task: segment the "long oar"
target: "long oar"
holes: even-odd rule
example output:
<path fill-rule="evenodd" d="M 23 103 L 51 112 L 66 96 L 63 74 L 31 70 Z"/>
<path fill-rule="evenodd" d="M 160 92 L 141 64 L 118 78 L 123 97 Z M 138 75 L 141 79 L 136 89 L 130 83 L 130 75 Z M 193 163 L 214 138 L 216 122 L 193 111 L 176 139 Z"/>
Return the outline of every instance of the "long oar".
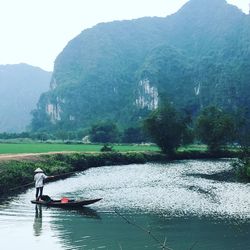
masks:
<path fill-rule="evenodd" d="M 56 178 L 61 177 L 67 175 L 71 175 L 77 173 L 79 173 L 79 171 L 71 171 L 73 172 L 62 173 L 64 174 L 53 175 L 53 178 Z"/>
<path fill-rule="evenodd" d="M 32 185 L 34 184 L 34 181 L 31 182 L 23 185 L 21 185 L 10 189 L 9 191 L 13 191 L 17 189 L 21 189 Z M 67 175 L 71 175 L 80 171 L 74 171 L 66 173 L 55 175 L 54 174 L 52 178 L 60 178 Z"/>
<path fill-rule="evenodd" d="M 9 189 L 9 191 L 13 191 L 17 189 L 22 189 L 22 188 L 30 186 L 34 184 L 34 181 L 31 182 L 23 185 L 22 185 L 15 187 L 11 189 Z"/>

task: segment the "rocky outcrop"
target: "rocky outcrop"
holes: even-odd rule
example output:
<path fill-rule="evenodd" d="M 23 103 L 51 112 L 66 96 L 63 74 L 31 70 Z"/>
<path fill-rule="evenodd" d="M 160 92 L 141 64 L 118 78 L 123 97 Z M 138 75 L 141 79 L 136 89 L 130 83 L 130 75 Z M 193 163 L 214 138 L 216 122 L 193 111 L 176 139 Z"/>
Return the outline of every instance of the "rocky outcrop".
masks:
<path fill-rule="evenodd" d="M 143 79 L 145 80 L 141 80 L 138 85 L 138 95 L 135 102 L 137 107 L 140 109 L 142 109 L 146 108 L 151 111 L 157 109 L 157 108 L 159 104 L 159 96 L 157 87 L 150 85 L 150 83 L 149 79 Z"/>

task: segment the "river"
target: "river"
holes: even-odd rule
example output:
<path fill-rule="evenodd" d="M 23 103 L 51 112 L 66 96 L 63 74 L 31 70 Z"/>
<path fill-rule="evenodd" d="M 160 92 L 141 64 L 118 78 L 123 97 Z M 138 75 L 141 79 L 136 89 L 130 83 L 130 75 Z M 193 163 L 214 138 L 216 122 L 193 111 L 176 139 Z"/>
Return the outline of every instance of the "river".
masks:
<path fill-rule="evenodd" d="M 195 160 L 189 160 L 160 164 L 151 163 L 140 165 L 116 166 L 108 166 L 90 169 L 67 179 L 46 184 L 44 192 L 54 198 L 64 197 L 85 198 L 103 198 L 101 201 L 81 210 L 68 210 L 42 207 L 31 204 L 30 200 L 34 198 L 34 188 L 0 203 L 0 242 L 2 250 L 30 249 L 34 250 L 51 249 L 86 249 L 90 250 L 98 249 L 121 250 L 162 249 L 161 246 L 165 244 L 166 249 L 180 250 L 184 249 L 211 250 L 245 250 L 250 249 L 250 184 L 234 182 L 227 173 L 231 169 L 230 160 L 205 161 Z"/>

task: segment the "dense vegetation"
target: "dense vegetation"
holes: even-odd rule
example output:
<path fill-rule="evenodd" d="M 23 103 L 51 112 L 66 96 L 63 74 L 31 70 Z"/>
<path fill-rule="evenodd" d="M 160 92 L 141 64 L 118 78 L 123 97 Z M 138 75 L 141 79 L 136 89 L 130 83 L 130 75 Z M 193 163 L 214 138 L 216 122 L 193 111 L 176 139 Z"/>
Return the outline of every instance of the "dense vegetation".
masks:
<path fill-rule="evenodd" d="M 178 155 L 177 149 L 186 144 L 191 143 L 195 140 L 204 143 L 208 148 L 207 152 L 212 156 L 217 157 L 221 155 L 225 156 L 230 147 L 235 146 L 235 150 L 236 154 L 239 159 L 234 164 L 238 176 L 250 180 L 250 167 L 249 152 L 250 138 L 249 121 L 239 119 L 239 117 L 231 115 L 224 111 L 213 106 L 208 107 L 201 111 L 195 121 L 191 121 L 190 116 L 184 116 L 182 112 L 175 109 L 170 103 L 163 105 L 151 114 L 144 122 L 146 131 L 149 133 L 153 141 L 170 157 L 175 159 Z M 195 154 L 192 151 L 192 158 Z M 199 153 L 199 158 L 202 156 Z M 230 155 L 233 155 L 229 152 Z"/>
<path fill-rule="evenodd" d="M 244 180 L 250 182 L 250 161 L 249 152 L 247 156 L 245 156 L 241 157 L 234 162 L 233 161 L 233 166 L 235 169 L 236 173 L 239 178 Z"/>
<path fill-rule="evenodd" d="M 70 131 L 65 130 L 37 132 L 8 133 L 0 133 L 0 141 L 13 141 L 13 142 L 22 140 L 24 141 L 28 139 L 32 140 L 45 141 L 43 142 L 61 140 L 67 143 L 75 142 L 80 143 L 105 143 L 109 142 L 122 143 L 139 143 L 146 142 L 150 141 L 144 130 L 142 126 L 134 127 L 129 127 L 123 130 L 119 129 L 116 123 L 105 121 L 106 122 L 97 123 L 93 124 L 89 129 L 69 130 Z"/>
<path fill-rule="evenodd" d="M 238 112 L 239 107 L 248 107 L 250 103 L 249 91 L 250 67 L 249 59 L 250 53 L 249 45 L 250 40 L 249 17 L 233 6 L 227 4 L 225 0 L 191 0 L 175 14 L 164 18 L 143 18 L 135 20 L 99 24 L 92 28 L 84 31 L 78 36 L 71 40 L 56 60 L 51 85 L 51 90 L 41 96 L 37 109 L 33 113 L 32 127 L 34 131 L 68 130 L 86 128 L 94 124 L 108 120 L 117 124 L 119 128 L 125 129 L 136 126 L 155 108 L 163 96 L 167 96 L 176 108 L 184 108 L 195 117 L 202 108 L 212 105 L 222 108 L 229 112 Z M 49 103 L 53 109 L 46 113 Z"/>
<path fill-rule="evenodd" d="M 250 142 L 250 140 L 246 146 L 246 136 L 244 141 L 241 140 L 242 134 L 237 131 L 244 131 L 244 127 L 249 124 L 244 123 L 240 124 L 238 122 L 238 117 L 233 116 L 221 109 L 214 106 L 210 106 L 202 110 L 196 119 L 192 119 L 191 116 L 186 113 L 182 110 L 177 110 L 169 103 L 165 103 L 151 113 L 149 117 L 145 119 L 144 124 L 145 130 L 150 134 L 151 138 L 163 151 L 169 155 L 173 155 L 180 146 L 184 146 L 187 144 L 191 144 L 195 141 L 207 145 L 209 152 L 217 152 L 226 150 L 228 146 L 235 144 L 243 150 L 248 150 Z M 247 130 L 245 134 L 249 135 L 249 130 Z"/>
<path fill-rule="evenodd" d="M 183 139 L 187 133 L 188 125 L 188 118 L 184 117 L 178 112 L 169 104 L 168 104 L 161 107 L 152 113 L 144 122 L 146 131 L 150 134 L 151 137 L 162 150 L 164 152 L 170 156 L 174 154 L 177 148 L 183 145 Z"/>
<path fill-rule="evenodd" d="M 207 144 L 210 151 L 220 151 L 221 147 L 225 146 L 229 143 L 232 143 L 234 140 L 239 141 L 239 138 L 236 138 L 236 130 L 234 122 L 233 117 L 232 117 L 221 110 L 215 107 L 208 107 L 202 111 L 201 115 L 197 118 L 197 132 L 198 136 L 203 143 Z"/>
<path fill-rule="evenodd" d="M 24 64 L 18 64 L 16 65 L 0 65 L 0 91 L 1 95 L 0 102 L 0 132 L 18 132 L 25 131 L 30 123 L 32 117 L 30 113 L 35 108 L 41 94 L 44 92 L 49 90 L 49 82 L 51 77 L 51 73 L 43 70 L 39 68 Z"/>

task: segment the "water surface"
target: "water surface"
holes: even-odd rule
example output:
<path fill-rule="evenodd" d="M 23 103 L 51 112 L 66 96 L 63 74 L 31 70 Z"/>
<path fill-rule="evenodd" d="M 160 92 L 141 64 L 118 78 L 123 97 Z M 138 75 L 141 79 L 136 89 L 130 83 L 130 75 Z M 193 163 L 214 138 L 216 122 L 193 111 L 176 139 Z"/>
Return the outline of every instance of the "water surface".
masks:
<path fill-rule="evenodd" d="M 34 196 L 33 188 L 18 196 L 2 203 L 0 207 L 0 225 L 1 249 L 54 249 L 126 249 L 130 250 L 151 249 L 159 249 L 166 239 L 166 245 L 172 249 L 185 249 L 224 250 L 228 249 L 241 250 L 250 249 L 250 185 L 248 184 L 212 178 L 220 173 L 230 171 L 230 161 L 224 160 L 222 161 L 181 161 L 165 164 L 152 164 L 121 166 L 110 166 L 90 169 L 71 178 L 47 184 L 44 192 L 54 198 L 64 197 L 103 198 L 103 200 L 84 209 L 78 210 L 68 210 L 35 206 L 29 202 Z M 151 231 L 151 235 L 144 231 Z"/>

